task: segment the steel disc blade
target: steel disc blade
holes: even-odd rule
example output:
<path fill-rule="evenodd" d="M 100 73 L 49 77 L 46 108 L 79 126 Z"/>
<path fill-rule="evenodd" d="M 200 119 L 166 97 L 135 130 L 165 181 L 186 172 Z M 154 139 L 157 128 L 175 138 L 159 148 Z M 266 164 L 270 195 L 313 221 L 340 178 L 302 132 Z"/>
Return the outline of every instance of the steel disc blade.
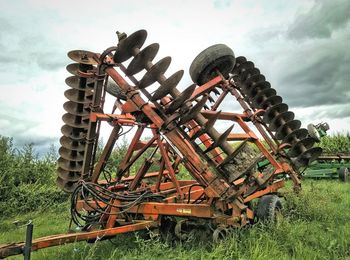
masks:
<path fill-rule="evenodd" d="M 90 65 L 97 65 L 98 63 L 94 58 L 96 54 L 92 52 L 83 50 L 74 50 L 69 52 L 68 53 L 68 57 L 74 61 L 78 63 L 80 63 Z"/>
<path fill-rule="evenodd" d="M 148 62 L 151 62 L 155 57 L 158 52 L 159 48 L 159 44 L 157 43 L 153 43 L 138 53 L 128 66 L 126 71 L 126 75 L 130 76 L 136 74 L 146 68 Z"/>
<path fill-rule="evenodd" d="M 240 56 L 236 58 L 236 67 L 240 66 L 241 64 L 247 61 L 246 57 L 242 56 Z"/>
<path fill-rule="evenodd" d="M 276 95 L 276 90 L 273 88 L 267 88 L 261 91 L 257 92 L 255 96 L 250 96 L 250 98 L 254 100 L 259 99 L 261 99 L 262 96 L 269 97 L 275 95 Z"/>
<path fill-rule="evenodd" d="M 138 86 L 140 90 L 141 89 L 145 88 L 157 81 L 162 74 L 163 76 L 165 72 L 168 68 L 171 62 L 171 57 L 167 56 L 159 61 L 151 67 L 149 71 L 147 71 L 147 72 L 140 81 Z"/>
<path fill-rule="evenodd" d="M 237 67 L 238 68 L 233 70 L 238 74 L 240 74 L 249 69 L 255 68 L 254 67 L 254 63 L 250 61 L 246 61 L 242 63 Z M 237 63 L 237 60 L 236 61 Z"/>
<path fill-rule="evenodd" d="M 67 71 L 75 76 L 88 78 L 87 76 L 83 76 L 83 73 L 86 73 L 86 71 L 91 71 L 95 68 L 91 65 L 81 64 L 77 63 L 74 63 L 67 65 L 66 68 Z"/>
<path fill-rule="evenodd" d="M 286 143 L 293 144 L 298 141 L 305 138 L 308 134 L 308 133 L 307 129 L 303 128 L 301 128 L 296 130 L 295 130 L 284 138 L 282 142 L 282 143 Z"/>
<path fill-rule="evenodd" d="M 260 82 L 256 83 L 258 84 L 251 85 L 251 87 L 244 89 L 245 93 L 249 96 L 252 97 L 256 96 L 259 92 L 269 88 L 271 88 L 271 86 L 269 82 L 267 81 L 264 81 Z"/>
<path fill-rule="evenodd" d="M 273 96 L 271 96 L 267 98 L 262 102 L 259 105 L 259 107 L 266 110 L 267 109 L 270 107 L 271 107 L 278 104 L 282 103 L 283 100 L 282 97 L 281 97 L 277 95 Z"/>
<path fill-rule="evenodd" d="M 246 70 L 240 74 L 241 79 L 244 83 L 249 77 L 256 75 L 259 75 L 260 74 L 260 70 L 256 68 L 251 68 Z"/>
<path fill-rule="evenodd" d="M 280 104 L 275 105 L 267 109 L 264 115 L 263 120 L 266 123 L 272 122 L 270 121 L 277 116 L 278 116 L 279 113 L 282 113 L 288 111 L 288 105 L 284 103 L 280 103 Z"/>
<path fill-rule="evenodd" d="M 76 102 L 70 101 L 66 101 L 63 106 L 66 111 L 71 114 L 79 116 L 88 116 L 90 113 L 90 111 L 84 108 L 84 104 L 74 103 Z"/>
<path fill-rule="evenodd" d="M 68 113 L 67 113 L 62 116 L 62 118 L 63 122 L 68 125 L 77 128 L 87 128 L 89 124 L 88 120 L 85 118 L 78 116 L 73 115 Z"/>
<path fill-rule="evenodd" d="M 87 90 L 91 91 L 91 83 L 94 83 L 94 79 L 90 78 L 83 78 L 76 76 L 71 76 L 67 78 L 66 77 L 65 83 L 70 87 L 74 89 L 86 91 Z"/>
<path fill-rule="evenodd" d="M 277 95 L 275 89 L 271 88 L 267 88 L 257 93 L 257 95 L 253 97 L 251 97 L 254 107 L 255 106 L 260 108 L 262 103 L 269 97 Z"/>
<path fill-rule="evenodd" d="M 80 162 L 72 161 L 67 160 L 61 157 L 60 157 L 57 162 L 58 167 L 59 167 L 67 171 L 79 171 L 79 173 L 82 169 L 82 165 L 83 163 L 81 160 Z"/>
<path fill-rule="evenodd" d="M 85 140 L 86 136 L 87 128 L 75 128 L 68 125 L 63 125 L 61 129 L 62 134 L 67 137 L 73 140 L 79 141 L 84 140 Z"/>
<path fill-rule="evenodd" d="M 80 70 L 80 64 L 78 63 L 74 63 L 70 64 L 66 66 L 66 70 L 70 73 L 76 76 L 79 76 L 79 73 L 78 73 Z"/>
<path fill-rule="evenodd" d="M 59 155 L 63 158 L 67 160 L 74 161 L 82 161 L 84 159 L 84 155 L 83 155 L 77 151 L 68 149 L 64 147 L 60 147 L 59 151 Z"/>
<path fill-rule="evenodd" d="M 245 82 L 244 82 L 247 87 L 248 88 L 249 88 L 256 85 L 257 84 L 261 82 L 265 81 L 265 76 L 261 74 L 255 74 L 257 75 L 253 75 L 246 79 Z"/>
<path fill-rule="evenodd" d="M 270 121 L 272 122 L 269 122 L 269 128 L 271 131 L 275 131 L 276 130 L 280 127 L 287 122 L 288 122 L 294 119 L 295 116 L 293 112 L 289 111 L 287 111 L 282 113 L 281 113 L 277 116 Z"/>
<path fill-rule="evenodd" d="M 57 186 L 63 190 L 64 191 L 68 193 L 72 193 L 76 188 L 78 184 L 77 182 L 66 181 L 62 179 L 59 176 L 56 180 L 56 182 Z"/>
<path fill-rule="evenodd" d="M 301 166 L 307 166 L 312 162 L 316 160 L 322 153 L 322 148 L 318 147 L 313 147 L 299 155 L 296 161 L 297 164 Z"/>
<path fill-rule="evenodd" d="M 166 110 L 167 115 L 168 114 L 172 114 L 173 113 L 179 108 L 186 103 L 184 102 L 189 99 L 194 91 L 196 87 L 196 84 L 193 84 L 187 88 L 175 99 L 174 99 Z"/>
<path fill-rule="evenodd" d="M 71 150 L 82 151 L 86 150 L 85 149 L 85 143 L 74 140 L 72 140 L 69 138 L 65 136 L 62 136 L 59 141 L 60 141 L 60 144 L 64 147 Z"/>
<path fill-rule="evenodd" d="M 184 72 L 185 71 L 182 70 L 178 71 L 171 76 L 164 82 L 161 85 L 154 93 L 151 99 L 153 102 L 158 100 L 164 97 L 170 93 L 171 93 L 173 89 L 177 86 L 181 79 L 182 79 Z"/>
<path fill-rule="evenodd" d="M 116 63 L 121 63 L 127 60 L 133 56 L 135 49 L 140 49 L 143 45 L 147 37 L 147 31 L 145 30 L 139 30 L 119 42 L 118 47 L 118 48 L 115 53 L 113 58 Z"/>
<path fill-rule="evenodd" d="M 65 170 L 59 167 L 57 170 L 57 176 L 61 178 L 62 180 L 67 181 L 78 181 L 81 177 L 81 176 L 80 172 L 74 172 Z"/>
<path fill-rule="evenodd" d="M 283 139 L 289 134 L 293 131 L 299 128 L 300 128 L 301 124 L 302 123 L 298 120 L 292 120 L 288 122 L 284 124 L 284 125 L 277 129 L 275 136 L 278 140 L 282 140 Z"/>
<path fill-rule="evenodd" d="M 68 181 L 61 179 L 63 178 L 57 177 L 56 181 L 56 185 L 62 190 L 64 190 L 65 185 L 67 182 Z"/>
<path fill-rule="evenodd" d="M 92 102 L 92 93 L 90 90 L 89 92 L 75 89 L 69 89 L 64 92 L 65 97 L 69 100 L 74 102 L 84 104 L 88 104 Z"/>
<path fill-rule="evenodd" d="M 196 117 L 200 112 L 203 108 L 208 99 L 208 97 L 210 96 L 206 95 L 201 98 L 201 100 L 194 106 L 193 106 L 187 114 L 181 117 L 179 124 L 180 125 L 181 125 Z"/>
<path fill-rule="evenodd" d="M 302 152 L 303 150 L 301 149 L 306 148 L 307 150 L 309 149 L 315 144 L 315 140 L 314 139 L 310 137 L 307 137 L 297 142 L 289 149 L 288 154 L 291 157 L 295 157 L 299 156 Z"/>

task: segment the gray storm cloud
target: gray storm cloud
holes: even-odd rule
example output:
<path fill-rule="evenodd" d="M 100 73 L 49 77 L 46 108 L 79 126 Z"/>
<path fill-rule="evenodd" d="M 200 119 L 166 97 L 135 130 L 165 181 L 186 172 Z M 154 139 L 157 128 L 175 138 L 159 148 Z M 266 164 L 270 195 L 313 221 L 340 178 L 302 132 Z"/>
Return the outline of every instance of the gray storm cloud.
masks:
<path fill-rule="evenodd" d="M 278 93 L 304 123 L 311 122 L 315 120 L 320 121 L 325 120 L 335 122 L 330 128 L 336 132 L 340 129 L 347 131 L 343 128 L 350 120 L 350 83 L 350 52 L 348 47 L 350 40 L 350 1 L 336 1 L 316 1 L 307 8 L 302 9 L 304 13 L 297 12 L 285 26 L 272 26 L 256 29 L 250 33 L 252 43 L 259 46 L 260 51 L 256 53 L 256 62 L 262 64 L 259 68 L 266 76 Z"/>
<path fill-rule="evenodd" d="M 339 127 L 346 130 L 350 124 L 348 100 L 350 96 L 349 90 L 350 74 L 348 43 L 350 38 L 350 1 L 318 1 L 314 2 L 292 1 L 282 3 L 277 0 L 261 1 L 230 1 L 226 0 L 190 1 L 154 1 L 150 4 L 142 1 L 110 1 L 104 5 L 111 7 L 101 12 L 95 12 L 102 5 L 97 2 L 86 5 L 84 1 L 56 1 L 30 0 L 20 1 L 15 0 L 1 5 L 5 11 L 0 18 L 0 88 L 2 92 L 0 99 L 0 135 L 12 136 L 20 144 L 34 142 L 42 151 L 52 143 L 58 143 L 62 121 L 65 85 L 64 78 L 68 75 L 64 68 L 70 62 L 66 54 L 70 49 L 83 49 L 99 51 L 111 44 L 115 44 L 115 30 L 125 30 L 128 34 L 143 27 L 149 31 L 148 41 L 161 43 L 159 57 L 170 55 L 174 58 L 171 67 L 175 70 L 181 68 L 187 71 L 186 67 L 199 52 L 210 45 L 221 42 L 233 48 L 237 55 L 245 55 L 254 62 L 290 107 L 307 123 L 315 118 L 319 120 L 333 118 L 344 121 Z M 241 112 L 236 103 L 228 99 L 223 108 L 235 112 Z M 192 83 L 187 72 L 178 87 L 182 90 Z M 228 127 L 223 125 L 222 131 Z M 323 109 L 317 110 L 320 105 Z"/>
<path fill-rule="evenodd" d="M 299 16 L 290 26 L 288 30 L 288 37 L 292 39 L 300 40 L 310 38 L 330 38 L 335 31 L 343 29 L 348 23 L 350 19 L 350 0 L 338 0 L 334 1 L 330 0 L 317 0 L 310 10 L 306 13 Z"/>
<path fill-rule="evenodd" d="M 306 13 L 296 17 L 286 32 L 285 40 L 287 47 L 277 54 L 280 56 L 276 71 L 280 72 L 278 78 L 278 85 L 283 86 L 280 93 L 287 98 L 289 105 L 297 107 L 309 107 L 321 105 L 328 105 L 341 104 L 345 107 L 349 107 L 350 88 L 349 84 L 350 80 L 350 54 L 349 50 L 350 30 L 350 25 L 348 22 L 350 19 L 350 1 L 317 1 L 311 9 Z"/>
<path fill-rule="evenodd" d="M 20 114 L 5 108 L 0 105 L 1 110 L 0 115 L 0 123 L 4 128 L 0 133 L 0 135 L 14 137 L 14 144 L 19 147 L 22 147 L 26 144 L 33 144 L 38 152 L 42 154 L 47 151 L 49 147 L 53 144 L 57 145 L 57 139 L 53 137 L 45 136 L 45 133 L 38 133 L 37 127 L 40 123 L 39 121 L 24 117 Z"/>
<path fill-rule="evenodd" d="M 287 73 L 286 76 L 282 77 L 281 82 L 285 87 L 283 90 L 283 94 L 287 95 L 290 101 L 291 105 L 305 107 L 328 104 L 349 104 L 348 99 L 350 95 L 350 90 L 349 86 L 350 78 L 350 56 L 346 40 L 347 36 L 325 42 L 313 44 L 304 48 L 299 48 L 298 55 L 289 57 L 289 63 L 283 67 Z"/>

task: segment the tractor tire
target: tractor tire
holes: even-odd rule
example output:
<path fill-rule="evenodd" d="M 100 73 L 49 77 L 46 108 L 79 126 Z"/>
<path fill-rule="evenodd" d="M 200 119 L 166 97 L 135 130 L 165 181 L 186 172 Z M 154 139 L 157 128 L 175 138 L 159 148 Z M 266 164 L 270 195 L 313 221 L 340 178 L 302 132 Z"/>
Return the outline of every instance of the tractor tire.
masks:
<path fill-rule="evenodd" d="M 338 171 L 339 175 L 339 179 L 344 182 L 348 182 L 349 180 L 349 172 L 348 168 L 344 167 L 341 167 Z"/>
<path fill-rule="evenodd" d="M 280 198 L 276 195 L 266 195 L 262 197 L 261 197 L 258 203 L 256 211 L 256 215 L 258 219 L 264 222 L 272 223 L 273 224 L 277 222 L 277 216 L 281 210 L 282 208 L 282 204 Z"/>
<path fill-rule="evenodd" d="M 126 101 L 127 99 L 126 95 L 123 92 L 117 84 L 112 80 L 108 80 L 108 82 L 106 88 L 106 92 L 119 99 Z"/>
<path fill-rule="evenodd" d="M 233 68 L 235 64 L 235 59 L 234 52 L 227 46 L 223 44 L 217 44 L 209 47 L 196 56 L 191 65 L 189 71 L 191 78 L 196 85 L 202 85 L 217 76 L 216 68 L 226 79 Z"/>

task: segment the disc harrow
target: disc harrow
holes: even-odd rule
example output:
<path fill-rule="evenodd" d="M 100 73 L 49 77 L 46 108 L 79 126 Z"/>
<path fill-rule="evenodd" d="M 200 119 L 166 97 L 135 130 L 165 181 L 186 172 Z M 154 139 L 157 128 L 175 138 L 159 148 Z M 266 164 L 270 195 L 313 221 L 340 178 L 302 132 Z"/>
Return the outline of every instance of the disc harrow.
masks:
<path fill-rule="evenodd" d="M 78 233 L 42 238 L 33 242 L 32 250 L 63 243 L 112 237 L 118 234 L 143 229 L 158 228 L 162 238 L 188 239 L 195 229 L 195 235 L 207 238 L 210 233 L 216 242 L 232 229 L 252 223 L 257 219 L 273 221 L 271 210 L 278 210 L 282 207 L 276 192 L 284 185 L 287 174 L 292 180 L 296 191 L 301 188 L 299 169 L 311 163 L 321 152 L 320 148 L 313 147 L 314 142 L 281 98 L 252 62 L 241 56 L 237 58 L 229 47 L 223 44 L 216 44 L 199 53 L 190 66 L 191 83 L 181 92 L 178 87 L 184 74 L 183 69 L 166 76 L 172 60 L 169 56 L 156 60 L 160 44 L 154 43 L 144 47 L 148 33 L 141 29 L 129 35 L 118 33 L 119 43 L 100 54 L 81 50 L 71 51 L 68 55 L 75 63 L 68 65 L 66 70 L 73 75 L 65 79 L 69 88 L 64 95 L 68 100 L 63 106 L 66 112 L 62 118 L 64 122 L 60 144 L 57 174 L 57 184 L 63 190 L 72 194 L 71 207 L 72 222 L 84 231 Z M 121 162 L 117 166 L 110 158 L 118 138 L 129 132 L 124 130 L 129 127 L 137 128 L 134 135 L 130 135 L 130 143 L 124 155 L 117 159 Z M 97 155 L 101 125 L 105 121 L 112 129 L 109 137 L 101 152 Z M 11 245 L 5 249 L 0 247 L 0 256 L 13 254 L 20 245 Z M 237 101 L 244 112 L 239 113 L 228 111 L 233 100 Z M 105 98 L 113 98 L 114 104 L 111 113 L 106 113 Z M 189 174 L 186 179 L 180 178 L 184 174 Z M 277 208 L 270 208 L 271 202 Z"/>

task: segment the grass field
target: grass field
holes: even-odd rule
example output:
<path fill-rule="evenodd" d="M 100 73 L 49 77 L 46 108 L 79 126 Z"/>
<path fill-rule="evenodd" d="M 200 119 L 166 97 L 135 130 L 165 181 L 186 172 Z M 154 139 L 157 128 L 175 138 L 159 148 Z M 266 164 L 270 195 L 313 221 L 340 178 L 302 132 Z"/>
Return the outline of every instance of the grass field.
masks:
<path fill-rule="evenodd" d="M 196 241 L 171 245 L 162 242 L 156 237 L 152 239 L 143 239 L 141 234 L 129 234 L 119 235 L 111 241 L 106 240 L 91 244 L 83 242 L 45 249 L 32 253 L 32 259 L 350 259 L 350 183 L 342 183 L 336 180 L 328 180 L 316 181 L 308 180 L 303 182 L 303 192 L 297 196 L 285 189 L 284 216 L 276 226 L 270 226 L 259 224 L 241 229 L 234 230 L 227 239 L 218 244 L 214 245 L 209 242 L 200 244 Z M 1 220 L 0 231 L 0 244 L 23 240 L 25 233 L 25 228 L 15 229 L 12 223 L 15 219 L 22 220 L 34 219 L 34 238 L 47 235 L 55 234 L 67 231 L 69 221 L 68 204 L 60 204 L 49 208 L 43 211 L 17 216 L 12 216 Z M 21 255 L 9 259 L 22 259 Z"/>

